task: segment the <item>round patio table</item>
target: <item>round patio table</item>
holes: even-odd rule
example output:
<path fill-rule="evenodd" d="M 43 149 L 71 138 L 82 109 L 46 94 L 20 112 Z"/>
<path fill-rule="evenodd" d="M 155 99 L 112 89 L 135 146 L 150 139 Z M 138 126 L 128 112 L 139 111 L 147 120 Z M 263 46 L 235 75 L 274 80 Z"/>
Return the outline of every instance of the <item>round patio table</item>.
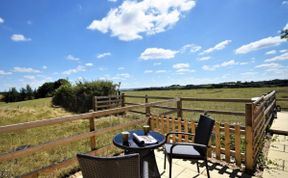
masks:
<path fill-rule="evenodd" d="M 132 134 L 135 133 L 140 136 L 144 136 L 144 131 L 142 130 L 132 130 L 134 131 L 129 131 L 129 138 L 127 143 L 123 142 L 121 133 L 117 134 L 113 139 L 113 144 L 118 147 L 125 150 L 125 154 L 135 153 L 139 153 L 140 157 L 140 164 L 141 178 L 160 178 L 160 174 L 157 165 L 155 157 L 154 150 L 155 149 L 161 146 L 165 143 L 165 136 L 159 133 L 154 131 L 150 131 L 148 134 L 155 138 L 158 142 L 154 144 L 140 144 L 134 139 Z"/>

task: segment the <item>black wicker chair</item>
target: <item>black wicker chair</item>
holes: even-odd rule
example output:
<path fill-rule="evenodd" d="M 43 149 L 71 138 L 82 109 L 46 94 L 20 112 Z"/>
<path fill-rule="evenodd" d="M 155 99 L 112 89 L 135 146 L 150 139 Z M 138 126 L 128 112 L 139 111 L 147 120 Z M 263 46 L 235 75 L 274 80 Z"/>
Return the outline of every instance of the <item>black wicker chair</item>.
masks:
<path fill-rule="evenodd" d="M 184 135 L 194 136 L 194 134 L 189 133 L 177 132 L 171 132 L 166 135 L 166 143 L 164 146 L 164 155 L 165 153 L 164 162 L 164 169 L 166 169 L 166 157 L 167 155 L 168 159 L 170 165 L 169 174 L 169 178 L 171 178 L 172 174 L 172 159 L 179 159 L 196 160 L 198 174 L 200 172 L 198 162 L 198 160 L 203 160 L 205 163 L 208 178 L 210 177 L 209 172 L 207 161 L 207 150 L 210 137 L 211 136 L 215 121 L 210 118 L 206 115 L 201 115 L 197 126 L 196 131 L 194 139 L 194 143 L 167 143 L 168 138 L 169 139 L 170 134 L 180 134 L 180 133 Z"/>
<path fill-rule="evenodd" d="M 131 154 L 123 156 L 107 157 L 96 157 L 84 154 L 77 154 L 77 158 L 79 162 L 81 171 L 82 171 L 83 178 L 140 178 L 140 158 L 139 154 Z"/>

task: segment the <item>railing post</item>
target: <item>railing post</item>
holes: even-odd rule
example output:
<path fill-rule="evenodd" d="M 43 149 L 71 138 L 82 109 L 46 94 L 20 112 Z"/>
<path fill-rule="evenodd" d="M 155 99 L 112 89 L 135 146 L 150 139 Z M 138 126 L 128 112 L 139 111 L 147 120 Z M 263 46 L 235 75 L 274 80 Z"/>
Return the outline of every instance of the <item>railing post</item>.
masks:
<path fill-rule="evenodd" d="M 183 114 L 182 109 L 182 98 L 178 98 L 179 100 L 177 102 L 177 116 L 178 118 L 182 118 L 183 115 L 181 114 Z"/>
<path fill-rule="evenodd" d="M 96 111 L 98 110 L 97 104 L 98 105 L 97 101 L 97 97 L 96 95 L 93 99 L 93 110 Z"/>
<path fill-rule="evenodd" d="M 125 107 L 125 93 L 122 93 L 121 96 L 121 107 Z M 126 113 L 127 112 L 122 112 L 121 115 L 125 115 Z"/>
<path fill-rule="evenodd" d="M 150 107 L 146 107 L 145 110 L 146 116 L 150 116 L 151 112 Z M 148 99 L 148 95 L 145 95 L 145 103 L 149 103 Z"/>
<path fill-rule="evenodd" d="M 253 103 L 247 103 L 245 106 L 245 113 L 246 113 L 245 117 L 246 127 L 245 139 L 246 144 L 245 157 L 245 169 L 248 171 L 252 171 L 254 168 L 254 164 L 256 161 L 254 156 L 254 152 L 253 131 L 253 117 L 254 107 L 255 107 Z"/>
<path fill-rule="evenodd" d="M 90 143 L 91 151 L 95 150 L 96 148 L 96 138 L 97 137 L 94 136 L 90 137 Z M 90 132 L 96 131 L 95 130 L 95 125 L 94 118 L 93 117 L 89 119 Z M 93 112 L 93 110 L 90 110 L 90 112 Z"/>

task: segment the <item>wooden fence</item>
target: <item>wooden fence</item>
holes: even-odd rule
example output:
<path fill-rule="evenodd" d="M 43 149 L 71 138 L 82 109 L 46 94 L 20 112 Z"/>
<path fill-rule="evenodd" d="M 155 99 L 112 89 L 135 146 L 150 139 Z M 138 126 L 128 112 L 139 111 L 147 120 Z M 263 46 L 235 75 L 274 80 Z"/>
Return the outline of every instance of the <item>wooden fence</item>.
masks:
<path fill-rule="evenodd" d="M 223 124 L 216 121 L 213 133 L 214 133 L 210 140 L 210 144 L 211 148 L 208 151 L 208 156 L 212 158 L 230 163 L 234 163 L 238 166 L 245 162 L 245 148 L 241 149 L 241 142 L 243 143 L 245 140 L 245 127 L 238 125 L 230 125 L 226 123 Z M 196 121 L 184 119 L 172 117 L 168 117 L 162 116 L 163 117 L 155 116 L 150 116 L 150 122 L 151 128 L 165 134 L 169 132 L 184 132 L 195 133 L 195 129 L 197 125 Z M 177 135 L 172 135 L 171 139 L 175 142 L 176 141 L 189 142 L 193 142 L 193 138 L 186 135 L 179 134 Z"/>
<path fill-rule="evenodd" d="M 95 111 L 106 109 L 109 109 L 117 107 L 124 107 L 124 94 L 120 95 L 116 95 L 102 96 L 95 96 L 93 100 L 93 107 Z"/>
<path fill-rule="evenodd" d="M 176 118 L 181 118 L 182 126 L 178 125 L 179 129 L 185 128 L 185 119 L 183 121 L 183 112 L 192 112 L 227 115 L 236 116 L 242 116 L 245 121 L 245 125 L 242 126 L 238 125 L 230 125 L 226 123 L 223 124 L 217 123 L 214 129 L 215 135 L 215 143 L 212 141 L 212 149 L 211 151 L 215 153 L 216 159 L 220 159 L 220 155 L 224 153 L 226 162 L 230 162 L 232 155 L 234 158 L 238 166 L 242 160 L 244 161 L 246 170 L 252 170 L 255 168 L 257 157 L 262 150 L 263 146 L 263 140 L 268 129 L 273 120 L 276 115 L 276 91 L 272 91 L 261 96 L 256 100 L 235 98 L 231 99 L 209 98 L 192 98 L 184 97 L 178 98 L 178 100 L 175 107 L 160 106 L 156 105 L 150 107 L 146 107 L 145 112 L 141 112 L 132 110 L 129 112 L 135 112 L 139 114 L 152 115 L 156 113 L 151 113 L 151 108 L 157 108 L 169 110 L 168 112 L 160 113 L 160 115 L 168 115 L 176 113 Z M 216 110 L 212 110 L 205 108 L 201 109 L 183 108 L 183 101 L 201 101 L 217 103 L 221 102 L 236 103 L 243 103 L 243 112 L 235 111 Z M 144 103 L 149 103 L 149 99 L 171 99 L 171 97 L 146 96 L 141 96 L 125 95 L 125 99 L 127 102 L 127 98 L 136 98 L 144 99 Z M 162 119 L 158 119 L 157 121 L 162 123 L 163 122 L 169 125 L 173 123 L 173 117 L 172 120 Z M 233 139 L 235 147 L 234 149 L 230 149 L 231 140 Z M 223 138 L 225 146 L 222 148 L 223 143 L 219 142 L 219 137 Z M 246 144 L 242 149 L 239 144 L 241 141 Z M 125 102 L 126 105 L 134 105 L 137 103 Z M 164 123 L 159 125 L 164 128 Z M 229 134 L 233 135 L 233 137 L 229 138 Z M 158 125 L 153 128 L 159 129 Z M 193 126 L 193 121 L 188 121 L 192 123 Z M 179 119 L 176 121 L 180 123 Z"/>
<path fill-rule="evenodd" d="M 145 123 L 147 120 L 146 118 L 142 119 L 138 119 L 127 123 L 118 125 L 111 127 L 96 130 L 94 121 L 100 117 L 115 114 L 122 113 L 133 109 L 149 107 L 165 103 L 177 102 L 177 98 L 168 100 L 156 102 L 123 107 L 116 108 L 88 113 L 69 116 L 40 120 L 28 122 L 9 125 L 4 126 L 0 126 L 0 134 L 27 129 L 57 124 L 68 122 L 76 120 L 86 119 L 90 121 L 90 126 L 89 124 L 90 131 L 66 137 L 51 141 L 50 142 L 32 146 L 26 149 L 0 154 L 0 162 L 12 160 L 28 156 L 32 154 L 41 152 L 55 148 L 60 145 L 64 145 L 75 142 L 85 139 L 90 139 L 91 152 L 88 153 L 93 155 L 97 154 L 102 153 L 112 148 L 112 145 L 108 145 L 102 148 L 96 149 L 96 137 L 99 137 L 113 131 Z M 58 169 L 66 167 L 76 162 L 76 157 L 74 157 L 63 161 L 31 172 L 21 176 L 22 177 L 38 177 L 39 174 L 44 173 L 50 173 Z"/>

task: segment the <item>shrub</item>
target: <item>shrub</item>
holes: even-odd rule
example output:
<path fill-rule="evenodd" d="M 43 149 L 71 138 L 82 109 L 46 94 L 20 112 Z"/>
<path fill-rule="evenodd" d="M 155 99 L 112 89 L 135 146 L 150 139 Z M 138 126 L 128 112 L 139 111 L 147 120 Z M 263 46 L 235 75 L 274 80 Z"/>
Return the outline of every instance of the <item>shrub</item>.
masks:
<path fill-rule="evenodd" d="M 80 81 L 74 86 L 68 85 L 64 85 L 57 89 L 53 98 L 52 101 L 54 105 L 59 105 L 63 107 L 67 110 L 79 113 L 87 112 L 91 109 L 93 109 L 93 96 L 106 96 L 116 94 L 116 85 L 112 83 L 114 82 L 109 81 L 105 81 L 100 80 L 96 81 L 92 81 L 90 82 L 84 81 Z"/>

